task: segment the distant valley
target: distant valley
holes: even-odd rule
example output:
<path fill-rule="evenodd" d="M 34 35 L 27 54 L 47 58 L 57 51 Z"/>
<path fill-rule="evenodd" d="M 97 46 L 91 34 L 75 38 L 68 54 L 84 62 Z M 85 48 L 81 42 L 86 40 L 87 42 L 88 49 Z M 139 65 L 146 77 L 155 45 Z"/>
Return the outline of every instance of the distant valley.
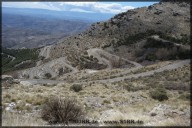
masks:
<path fill-rule="evenodd" d="M 2 8 L 2 46 L 8 48 L 35 48 L 53 44 L 59 41 L 60 39 L 76 34 L 85 30 L 89 27 L 91 23 L 95 22 L 98 20 L 103 20 L 108 18 L 112 15 L 104 16 L 104 15 L 99 19 L 97 15 L 94 14 L 88 14 L 86 17 L 83 12 L 78 15 L 73 12 L 64 12 L 52 11 L 40 9 L 28 9 L 8 8 Z M 90 20 L 90 17 L 94 17 L 94 15 L 97 16 L 95 19 Z"/>

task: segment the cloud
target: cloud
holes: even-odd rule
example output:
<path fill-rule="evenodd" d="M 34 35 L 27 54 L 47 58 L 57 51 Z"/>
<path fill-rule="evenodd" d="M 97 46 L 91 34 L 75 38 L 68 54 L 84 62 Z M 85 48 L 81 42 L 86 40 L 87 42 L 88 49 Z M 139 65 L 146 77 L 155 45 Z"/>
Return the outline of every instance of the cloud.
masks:
<path fill-rule="evenodd" d="M 113 2 L 108 3 L 102 2 L 2 2 L 2 6 L 5 7 L 10 7 L 27 8 L 36 8 L 45 9 L 61 11 L 74 11 L 79 12 L 96 13 L 110 13 L 115 14 L 126 11 L 130 9 L 132 9 L 135 7 L 120 4 L 120 3 Z"/>
<path fill-rule="evenodd" d="M 72 8 L 74 9 L 70 9 L 69 11 L 78 12 L 84 12 L 89 13 L 93 13 L 95 12 L 85 10 L 78 8 Z"/>
<path fill-rule="evenodd" d="M 69 5 L 81 7 L 88 7 L 92 6 L 97 2 L 60 2 L 64 4 L 62 5 Z"/>
<path fill-rule="evenodd" d="M 135 7 L 129 6 L 124 6 L 120 4 L 116 3 L 108 4 L 104 4 L 96 3 L 93 7 L 95 11 L 98 11 L 102 13 L 114 13 L 114 14 L 126 11 L 129 9 L 133 9 Z"/>
<path fill-rule="evenodd" d="M 86 8 L 94 12 L 105 13 L 112 13 L 114 14 L 126 11 L 130 9 L 134 9 L 134 7 L 130 6 L 124 6 L 118 3 L 112 3 L 96 2 L 62 2 L 59 4 L 73 6 L 79 7 Z"/>
<path fill-rule="evenodd" d="M 4 7 L 8 7 L 23 8 L 31 8 L 42 9 L 55 10 L 59 11 L 60 9 L 56 7 L 52 6 L 54 5 L 49 4 L 49 5 L 42 2 L 2 2 L 2 6 Z"/>

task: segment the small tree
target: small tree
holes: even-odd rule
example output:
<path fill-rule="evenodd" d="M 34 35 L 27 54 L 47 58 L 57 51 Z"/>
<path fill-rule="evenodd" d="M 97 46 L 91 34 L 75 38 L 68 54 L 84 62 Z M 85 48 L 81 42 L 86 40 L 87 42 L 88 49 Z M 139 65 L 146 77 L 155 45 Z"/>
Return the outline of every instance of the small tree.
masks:
<path fill-rule="evenodd" d="M 50 124 L 61 124 L 68 125 L 69 121 L 72 121 L 77 120 L 81 118 L 82 120 L 84 117 L 84 113 L 82 107 L 80 106 L 75 98 L 71 98 L 67 97 L 66 98 L 56 97 L 51 97 L 45 104 L 42 109 L 41 114 L 42 119 L 46 121 Z"/>

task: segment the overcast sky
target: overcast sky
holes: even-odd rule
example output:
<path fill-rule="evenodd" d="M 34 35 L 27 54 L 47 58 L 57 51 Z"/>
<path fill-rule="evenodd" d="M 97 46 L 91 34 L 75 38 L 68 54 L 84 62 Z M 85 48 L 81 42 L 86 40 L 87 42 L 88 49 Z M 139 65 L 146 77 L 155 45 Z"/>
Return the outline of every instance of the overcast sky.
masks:
<path fill-rule="evenodd" d="M 25 8 L 35 8 L 52 10 L 63 11 L 74 11 L 79 12 L 96 13 L 109 13 L 116 14 L 122 12 L 124 12 L 130 9 L 133 9 L 139 7 L 148 6 L 159 2 L 2 2 L 2 6 L 4 7 L 8 7 Z"/>

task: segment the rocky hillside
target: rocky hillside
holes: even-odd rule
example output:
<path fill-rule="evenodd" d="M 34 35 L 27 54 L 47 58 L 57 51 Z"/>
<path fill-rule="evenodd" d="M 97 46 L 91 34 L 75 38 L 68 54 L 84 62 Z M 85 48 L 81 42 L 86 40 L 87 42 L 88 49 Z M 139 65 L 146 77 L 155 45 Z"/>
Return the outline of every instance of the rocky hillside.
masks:
<path fill-rule="evenodd" d="M 2 126 L 61 126 L 69 121 L 68 126 L 84 126 L 97 127 L 104 126 L 108 127 L 112 126 L 122 127 L 137 126 L 141 127 L 146 126 L 190 126 L 191 117 L 190 116 L 190 68 L 191 64 L 190 59 L 190 45 L 189 34 L 190 23 L 189 12 L 190 8 L 189 3 L 171 1 L 173 2 L 163 2 L 147 7 L 135 9 L 119 14 L 107 21 L 93 24 L 91 28 L 78 35 L 69 37 L 62 40 L 56 44 L 36 49 L 21 49 L 17 50 L 11 49 L 3 49 L 2 53 L 3 63 L 2 68 L 5 73 L 1 76 L 2 86 Z M 84 119 L 97 123 L 73 122 L 69 120 Z M 72 114 L 83 113 L 77 117 Z M 58 101 L 55 97 L 60 98 Z"/>
<path fill-rule="evenodd" d="M 169 40 L 173 40 L 176 42 L 185 44 L 189 43 L 190 23 L 190 7 L 189 3 L 183 2 L 179 3 L 171 2 L 161 2 L 152 6 L 139 8 L 131 10 L 117 15 L 112 18 L 108 21 L 104 22 L 99 22 L 94 24 L 85 32 L 73 37 L 71 37 L 65 40 L 61 41 L 61 44 L 55 45 L 51 48 L 50 58 L 55 58 L 68 55 L 67 51 L 70 49 L 75 52 L 73 54 L 79 55 L 79 52 L 92 48 L 99 47 L 112 52 L 112 53 L 116 53 L 116 51 L 121 50 L 120 46 L 124 45 L 129 46 L 143 39 L 145 39 L 149 36 L 153 35 L 158 34 L 162 37 Z M 129 51 L 127 52 L 131 52 L 130 48 Z"/>
<path fill-rule="evenodd" d="M 91 25 L 91 27 L 84 32 L 79 34 L 75 36 L 68 37 L 54 45 L 42 48 L 39 56 L 41 59 L 37 64 L 37 66 L 47 65 L 51 65 L 52 71 L 48 72 L 47 68 L 39 67 L 43 73 L 37 72 L 39 69 L 28 69 L 30 70 L 23 75 L 25 76 L 34 77 L 33 73 L 29 76 L 30 72 L 36 72 L 35 74 L 39 74 L 38 77 L 42 78 L 48 73 L 55 77 L 59 75 L 60 69 L 61 69 L 62 74 L 67 67 L 67 72 L 69 72 L 66 64 L 71 66 L 69 71 L 77 71 L 83 69 L 94 69 L 117 68 L 130 67 L 138 65 L 138 63 L 145 65 L 157 62 L 155 61 L 167 60 L 188 59 L 190 56 L 190 39 L 189 35 L 190 31 L 190 4 L 186 2 L 163 2 L 146 7 L 138 8 L 124 12 L 113 17 L 109 20 L 105 22 L 98 22 Z M 60 63 L 60 57 L 64 57 L 66 61 L 62 60 L 62 63 L 59 68 L 56 62 L 51 60 L 59 60 Z M 129 63 L 134 61 L 137 64 Z"/>

